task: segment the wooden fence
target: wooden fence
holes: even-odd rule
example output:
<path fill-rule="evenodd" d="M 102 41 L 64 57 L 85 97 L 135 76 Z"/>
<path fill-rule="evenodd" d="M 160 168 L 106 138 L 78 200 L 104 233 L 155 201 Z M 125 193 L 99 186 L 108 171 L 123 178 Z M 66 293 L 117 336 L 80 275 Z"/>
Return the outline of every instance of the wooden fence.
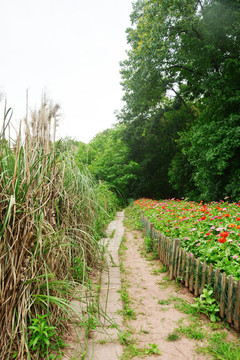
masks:
<path fill-rule="evenodd" d="M 218 268 L 214 269 L 212 264 L 207 265 L 206 261 L 202 262 L 191 253 L 187 253 L 180 245 L 181 245 L 180 239 L 172 239 L 168 238 L 155 229 L 153 224 L 149 223 L 148 219 L 144 216 L 142 211 L 141 216 L 141 220 L 144 226 L 144 232 L 152 238 L 153 246 L 158 253 L 159 258 L 164 265 L 169 269 L 170 279 L 175 278 L 181 280 L 184 285 L 196 296 L 202 293 L 203 290 L 206 285 L 210 285 L 214 291 L 214 296 L 219 305 L 220 313 L 220 317 L 230 323 L 238 332 L 240 329 L 240 281 L 234 281 L 233 276 L 227 276 L 225 272 L 221 272 Z"/>

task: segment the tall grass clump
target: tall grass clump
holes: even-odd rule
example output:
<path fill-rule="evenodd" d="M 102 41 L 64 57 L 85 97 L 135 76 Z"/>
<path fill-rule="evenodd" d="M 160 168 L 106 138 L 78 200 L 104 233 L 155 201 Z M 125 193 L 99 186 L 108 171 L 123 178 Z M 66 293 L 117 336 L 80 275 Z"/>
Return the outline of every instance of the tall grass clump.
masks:
<path fill-rule="evenodd" d="M 50 343 L 54 344 L 54 334 L 60 334 L 66 319 L 67 313 L 71 313 L 68 308 L 70 300 L 76 292 L 76 286 L 81 293 L 87 285 L 86 278 L 87 269 L 92 268 L 100 262 L 102 254 L 97 239 L 96 215 L 106 211 L 97 202 L 98 188 L 92 179 L 81 172 L 74 162 L 71 153 L 60 152 L 55 145 L 56 128 L 58 119 L 59 107 L 43 100 L 40 110 L 32 113 L 31 118 L 26 117 L 20 127 L 17 139 L 14 144 L 5 138 L 5 131 L 9 113 L 5 111 L 3 129 L 1 133 L 0 162 L 0 330 L 0 359 L 47 359 L 49 355 L 44 349 L 50 349 Z M 46 329 L 45 335 L 39 335 L 37 328 L 43 324 Z"/>

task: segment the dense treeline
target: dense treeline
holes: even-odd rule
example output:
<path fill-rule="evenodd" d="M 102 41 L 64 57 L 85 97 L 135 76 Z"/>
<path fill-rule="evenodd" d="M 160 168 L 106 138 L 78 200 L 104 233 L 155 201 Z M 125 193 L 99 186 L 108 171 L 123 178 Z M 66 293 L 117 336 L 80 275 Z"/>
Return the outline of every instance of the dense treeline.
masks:
<path fill-rule="evenodd" d="M 124 193 L 126 197 L 149 196 L 153 197 L 186 196 L 192 199 L 215 200 L 228 196 L 233 200 L 238 200 L 240 195 L 240 54 L 240 0 L 137 0 L 133 5 L 131 17 L 132 27 L 127 30 L 127 37 L 130 49 L 127 53 L 127 59 L 121 63 L 122 84 L 124 92 L 124 106 L 118 114 L 119 124 L 115 129 L 105 131 L 90 142 L 89 147 L 88 162 L 97 178 L 106 180 Z"/>

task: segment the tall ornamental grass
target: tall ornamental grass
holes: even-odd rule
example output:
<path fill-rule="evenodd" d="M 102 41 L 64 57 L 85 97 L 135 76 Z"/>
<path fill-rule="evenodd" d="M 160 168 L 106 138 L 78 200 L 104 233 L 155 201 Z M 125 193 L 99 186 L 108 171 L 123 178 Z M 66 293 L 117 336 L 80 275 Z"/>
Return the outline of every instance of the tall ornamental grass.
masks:
<path fill-rule="evenodd" d="M 76 292 L 76 285 L 79 292 L 84 292 L 87 285 L 86 278 L 87 269 L 92 268 L 101 260 L 102 253 L 97 241 L 97 219 L 104 210 L 97 203 L 98 188 L 90 177 L 81 173 L 70 154 L 59 152 L 55 144 L 55 138 L 59 107 L 43 101 L 40 110 L 32 114 L 29 120 L 27 115 L 24 122 L 20 127 L 17 139 L 14 144 L 5 138 L 5 133 L 9 112 L 5 112 L 3 128 L 1 132 L 0 163 L 0 330 L 0 359 L 35 359 L 43 357 L 37 343 L 33 346 L 33 332 L 31 328 L 34 319 L 44 319 L 49 326 L 54 326 L 60 332 L 69 311 L 69 302 Z"/>

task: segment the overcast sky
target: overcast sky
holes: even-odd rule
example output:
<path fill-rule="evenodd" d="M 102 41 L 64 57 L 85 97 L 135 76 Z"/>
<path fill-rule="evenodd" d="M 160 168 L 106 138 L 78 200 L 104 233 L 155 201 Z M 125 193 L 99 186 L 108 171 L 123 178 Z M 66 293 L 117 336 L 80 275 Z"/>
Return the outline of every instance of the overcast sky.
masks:
<path fill-rule="evenodd" d="M 120 84 L 120 69 L 119 62 L 125 58 L 127 46 L 125 29 L 131 25 L 129 17 L 132 10 L 132 0 L 0 0 L 0 92 L 6 94 L 8 103 L 14 110 L 14 122 L 25 116 L 25 89 L 29 88 L 29 104 L 32 109 L 39 106 L 43 89 L 46 89 L 47 95 L 55 102 L 59 103 L 64 113 L 58 133 L 61 137 L 70 136 L 82 141 L 87 142 L 99 132 L 109 127 L 116 122 L 113 111 L 122 107 L 121 98 L 123 94 Z M 2 121 L 3 101 L 0 110 Z"/>

